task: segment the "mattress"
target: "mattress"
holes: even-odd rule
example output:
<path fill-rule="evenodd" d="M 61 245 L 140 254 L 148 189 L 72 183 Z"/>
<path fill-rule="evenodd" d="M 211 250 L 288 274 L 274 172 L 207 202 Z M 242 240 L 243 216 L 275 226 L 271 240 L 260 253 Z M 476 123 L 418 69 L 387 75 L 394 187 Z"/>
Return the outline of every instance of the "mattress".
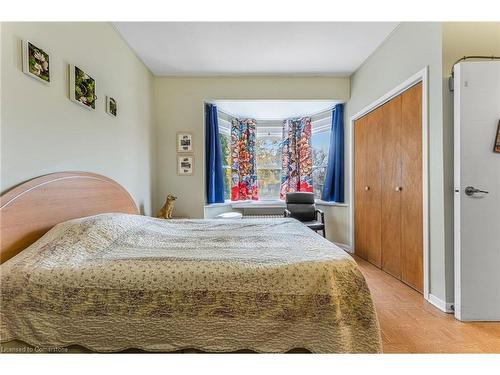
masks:
<path fill-rule="evenodd" d="M 189 348 L 213 352 L 225 352 L 245 349 L 260 352 L 285 352 L 294 348 L 302 348 L 319 353 L 375 353 L 381 351 L 379 324 L 368 287 L 354 260 L 344 251 L 293 219 L 193 220 L 164 220 L 135 215 L 117 214 L 102 214 L 61 223 L 53 228 L 38 241 L 0 266 L 1 277 L 0 338 L 2 342 L 18 340 L 40 347 L 59 347 L 77 344 L 96 351 L 111 352 L 132 348 L 154 351 L 172 351 Z"/>

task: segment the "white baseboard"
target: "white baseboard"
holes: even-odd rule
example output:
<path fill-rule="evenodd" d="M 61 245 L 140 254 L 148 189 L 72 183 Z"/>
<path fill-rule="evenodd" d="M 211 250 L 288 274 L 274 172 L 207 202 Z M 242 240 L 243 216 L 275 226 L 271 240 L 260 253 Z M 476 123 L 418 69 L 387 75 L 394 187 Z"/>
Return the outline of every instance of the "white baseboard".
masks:
<path fill-rule="evenodd" d="M 429 302 L 436 307 L 442 311 L 448 313 L 453 313 L 454 311 L 453 307 L 453 303 L 448 303 L 431 294 L 429 294 L 428 302 Z"/>
<path fill-rule="evenodd" d="M 352 253 L 351 248 L 351 246 L 346 244 L 334 242 L 332 242 L 336 245 L 346 251 L 350 253 Z"/>

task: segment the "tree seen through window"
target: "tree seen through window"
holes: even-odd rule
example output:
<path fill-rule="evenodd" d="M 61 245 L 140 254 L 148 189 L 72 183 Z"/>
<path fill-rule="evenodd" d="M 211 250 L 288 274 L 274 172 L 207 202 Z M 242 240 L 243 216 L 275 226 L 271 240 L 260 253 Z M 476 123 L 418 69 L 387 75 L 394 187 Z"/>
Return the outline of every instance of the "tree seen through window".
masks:
<path fill-rule="evenodd" d="M 263 200 L 272 199 L 279 199 L 279 195 L 281 182 L 282 152 L 281 145 L 282 139 L 281 135 L 261 133 L 258 132 L 256 142 L 256 153 L 257 177 L 259 192 L 259 199 Z M 313 158 L 313 191 L 317 199 L 321 198 L 327 167 L 331 130 L 326 130 L 315 132 L 313 126 L 313 133 L 311 139 Z M 220 131 L 220 139 L 224 180 L 224 194 L 225 200 L 230 200 L 231 192 L 231 162 L 230 135 L 228 131 Z"/>

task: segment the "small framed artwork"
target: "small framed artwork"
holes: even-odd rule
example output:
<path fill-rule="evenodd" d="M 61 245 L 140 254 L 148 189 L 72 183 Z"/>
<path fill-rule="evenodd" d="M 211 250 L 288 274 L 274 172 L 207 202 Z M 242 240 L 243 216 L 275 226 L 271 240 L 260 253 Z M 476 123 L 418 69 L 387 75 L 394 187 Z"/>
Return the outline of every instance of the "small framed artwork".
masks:
<path fill-rule="evenodd" d="M 88 109 L 94 110 L 97 97 L 96 94 L 96 81 L 82 69 L 74 65 L 70 65 L 70 99 L 76 103 L 79 104 Z"/>
<path fill-rule="evenodd" d="M 178 155 L 177 158 L 177 174 L 180 176 L 189 176 L 193 175 L 194 171 L 194 156 L 192 155 Z"/>
<path fill-rule="evenodd" d="M 494 148 L 494 152 L 499 153 L 500 153 L 500 119 L 497 126 L 496 138 L 495 139 Z"/>
<path fill-rule="evenodd" d="M 106 96 L 106 113 L 107 113 L 112 116 L 115 117 L 117 116 L 117 103 L 116 99 L 112 98 L 113 97 Z"/>
<path fill-rule="evenodd" d="M 51 79 L 51 75 L 50 58 L 49 54 L 46 50 L 41 48 L 30 41 L 25 40 L 22 42 L 23 58 L 23 72 L 28 75 L 46 84 L 49 84 Z"/>
<path fill-rule="evenodd" d="M 177 152 L 193 152 L 193 138 L 191 133 L 185 132 L 180 132 L 178 133 L 177 134 Z"/>

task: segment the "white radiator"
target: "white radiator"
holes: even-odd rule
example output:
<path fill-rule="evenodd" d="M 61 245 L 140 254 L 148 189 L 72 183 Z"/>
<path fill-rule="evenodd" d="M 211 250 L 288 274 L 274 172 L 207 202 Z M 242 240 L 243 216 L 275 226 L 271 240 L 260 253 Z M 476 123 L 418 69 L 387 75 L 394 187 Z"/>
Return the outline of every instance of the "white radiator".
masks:
<path fill-rule="evenodd" d="M 243 215 L 243 218 L 277 218 L 281 218 L 285 217 L 283 215 L 275 214 L 251 214 L 246 215 Z"/>

